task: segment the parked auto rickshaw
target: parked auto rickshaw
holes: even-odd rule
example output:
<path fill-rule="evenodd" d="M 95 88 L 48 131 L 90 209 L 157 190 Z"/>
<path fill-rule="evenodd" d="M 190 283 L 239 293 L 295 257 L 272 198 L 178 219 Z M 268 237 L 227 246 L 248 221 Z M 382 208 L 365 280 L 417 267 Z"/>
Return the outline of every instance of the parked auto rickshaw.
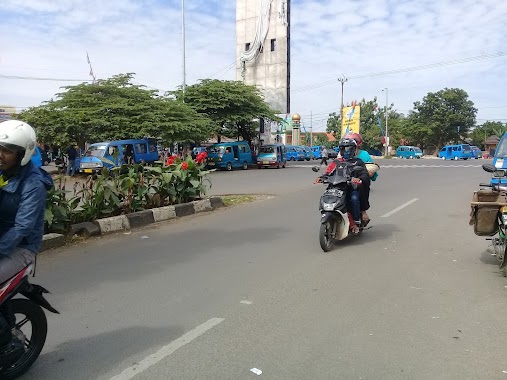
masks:
<path fill-rule="evenodd" d="M 257 158 L 257 165 L 259 169 L 264 167 L 268 167 L 285 168 L 287 159 L 286 154 L 286 149 L 285 145 L 281 144 L 267 144 L 261 146 Z"/>

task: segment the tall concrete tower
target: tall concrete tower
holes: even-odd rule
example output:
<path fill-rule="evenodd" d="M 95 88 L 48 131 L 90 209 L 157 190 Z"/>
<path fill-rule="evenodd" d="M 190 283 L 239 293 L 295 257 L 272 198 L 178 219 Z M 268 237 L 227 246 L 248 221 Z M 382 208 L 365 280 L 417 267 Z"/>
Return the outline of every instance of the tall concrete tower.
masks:
<path fill-rule="evenodd" d="M 266 100 L 270 106 L 281 114 L 290 113 L 290 0 L 237 0 L 236 13 L 236 79 L 250 85 L 256 85 L 261 88 Z"/>

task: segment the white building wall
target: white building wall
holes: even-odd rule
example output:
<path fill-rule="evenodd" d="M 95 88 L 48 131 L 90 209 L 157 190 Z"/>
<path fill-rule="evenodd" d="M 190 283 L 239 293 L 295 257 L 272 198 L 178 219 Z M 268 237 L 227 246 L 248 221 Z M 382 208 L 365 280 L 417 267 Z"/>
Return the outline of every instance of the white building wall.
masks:
<path fill-rule="evenodd" d="M 245 67 L 246 68 L 244 82 L 247 84 L 260 86 L 267 102 L 280 114 L 290 113 L 290 80 L 289 75 L 290 71 L 289 48 L 289 26 L 283 23 L 278 14 L 277 0 L 273 0 L 271 6 L 269 29 L 265 40 L 263 50 L 253 62 L 246 62 Z M 243 82 L 243 65 L 240 59 L 241 55 L 246 49 L 246 43 L 253 43 L 256 32 L 256 24 L 261 0 L 237 0 L 236 17 L 236 79 Z M 271 39 L 277 40 L 275 50 L 271 51 Z M 287 0 L 287 6 L 290 11 L 290 0 Z M 290 24 L 290 13 L 288 20 Z"/>

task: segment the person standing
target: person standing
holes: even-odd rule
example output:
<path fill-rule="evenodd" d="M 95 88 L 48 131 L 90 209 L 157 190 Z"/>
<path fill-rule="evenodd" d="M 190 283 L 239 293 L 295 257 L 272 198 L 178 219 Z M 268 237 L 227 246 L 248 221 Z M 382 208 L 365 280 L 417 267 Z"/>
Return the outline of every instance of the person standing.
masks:
<path fill-rule="evenodd" d="M 325 164 L 326 166 L 328 165 L 327 160 L 329 156 L 327 149 L 323 145 L 321 152 L 321 160 L 320 165 Z"/>
<path fill-rule="evenodd" d="M 67 176 L 74 176 L 75 172 L 75 162 L 78 154 L 77 150 L 74 145 L 71 145 L 67 150 L 66 155 L 67 153 L 67 170 L 66 172 Z"/>

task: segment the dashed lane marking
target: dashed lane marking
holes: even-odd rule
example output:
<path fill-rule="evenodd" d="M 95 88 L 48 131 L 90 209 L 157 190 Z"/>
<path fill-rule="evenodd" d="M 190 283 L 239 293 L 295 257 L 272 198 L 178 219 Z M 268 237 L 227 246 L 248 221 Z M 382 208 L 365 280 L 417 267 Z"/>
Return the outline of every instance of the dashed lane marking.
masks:
<path fill-rule="evenodd" d="M 121 373 L 111 378 L 110 380 L 129 380 L 136 376 L 175 352 L 175 351 L 189 343 L 225 320 L 222 318 L 213 318 L 198 326 L 194 329 L 188 332 L 179 338 L 165 346 L 155 353 L 142 360 L 134 365 L 126 369 Z"/>

